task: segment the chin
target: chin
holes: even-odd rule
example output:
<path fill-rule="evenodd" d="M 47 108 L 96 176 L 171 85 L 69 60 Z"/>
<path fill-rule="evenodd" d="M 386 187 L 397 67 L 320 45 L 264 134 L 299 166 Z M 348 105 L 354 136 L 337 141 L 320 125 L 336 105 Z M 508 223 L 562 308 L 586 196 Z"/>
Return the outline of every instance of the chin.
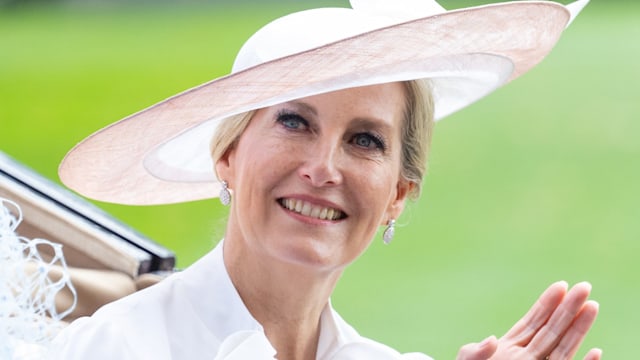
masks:
<path fill-rule="evenodd" d="M 328 244 L 324 241 L 313 240 L 302 241 L 296 240 L 295 246 L 288 246 L 281 254 L 281 259 L 294 265 L 304 267 L 310 269 L 315 269 L 319 271 L 327 271 L 342 268 L 347 264 L 343 259 L 345 253 L 333 244 Z"/>

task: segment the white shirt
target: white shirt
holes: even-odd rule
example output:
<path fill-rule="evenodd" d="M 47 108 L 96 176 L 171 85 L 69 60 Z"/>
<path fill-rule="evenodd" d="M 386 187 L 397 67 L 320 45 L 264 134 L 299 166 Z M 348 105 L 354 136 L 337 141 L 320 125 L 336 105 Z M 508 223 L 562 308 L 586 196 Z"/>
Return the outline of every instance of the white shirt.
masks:
<path fill-rule="evenodd" d="M 222 241 L 216 248 L 184 271 L 175 274 L 155 285 L 103 307 L 92 316 L 76 320 L 54 340 L 51 358 L 69 360 L 79 359 L 106 360 L 151 359 L 158 360 L 181 359 L 236 360 L 259 359 L 273 359 L 276 353 L 266 337 L 262 327 L 252 316 L 245 306 L 230 279 L 223 262 Z M 328 303 L 321 316 L 320 334 L 316 360 L 377 359 L 430 360 L 428 356 L 419 353 L 401 354 L 387 346 L 362 337 L 335 312 Z"/>

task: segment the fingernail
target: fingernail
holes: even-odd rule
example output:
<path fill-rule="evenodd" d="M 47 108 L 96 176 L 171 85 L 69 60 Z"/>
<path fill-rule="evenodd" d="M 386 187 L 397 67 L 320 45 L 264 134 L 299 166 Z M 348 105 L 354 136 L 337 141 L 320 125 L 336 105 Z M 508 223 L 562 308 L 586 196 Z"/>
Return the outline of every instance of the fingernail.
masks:
<path fill-rule="evenodd" d="M 481 348 L 485 347 L 492 342 L 495 337 L 493 334 L 482 341 L 478 346 Z"/>
<path fill-rule="evenodd" d="M 592 355 L 596 356 L 596 354 L 598 359 L 600 359 L 601 358 L 603 353 L 602 349 L 598 348 L 593 348 L 593 349 L 589 351 L 588 355 Z"/>
<path fill-rule="evenodd" d="M 583 286 L 587 288 L 589 292 L 592 290 L 592 286 L 589 282 L 585 281 L 583 281 L 578 283 L 573 287 L 582 286 Z"/>

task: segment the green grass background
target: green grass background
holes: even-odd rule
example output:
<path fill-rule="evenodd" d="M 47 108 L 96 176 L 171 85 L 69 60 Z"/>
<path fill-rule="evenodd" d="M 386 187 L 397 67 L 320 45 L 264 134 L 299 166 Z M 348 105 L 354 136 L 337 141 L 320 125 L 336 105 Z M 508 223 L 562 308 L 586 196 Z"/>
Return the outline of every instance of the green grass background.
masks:
<path fill-rule="evenodd" d="M 606 359 L 635 359 L 639 339 L 640 307 L 640 121 L 640 44 L 639 2 L 593 1 L 569 29 L 550 56 L 537 68 L 479 103 L 437 124 L 430 167 L 422 198 L 410 206 L 401 220 L 394 243 L 384 247 L 378 238 L 363 257 L 347 270 L 333 297 L 334 305 L 360 332 L 404 351 L 423 351 L 439 359 L 452 359 L 461 344 L 506 332 L 550 282 L 563 279 L 573 283 L 586 279 L 594 285 L 593 297 L 601 303 L 601 313 L 584 346 L 602 346 Z M 244 40 L 261 25 L 291 9 L 310 7 L 309 3 L 266 3 L 225 6 L 211 4 L 155 5 L 37 6 L 0 10 L 0 149 L 57 182 L 56 167 L 67 150 L 87 135 L 105 125 L 178 92 L 228 72 L 234 56 Z M 177 253 L 180 267 L 186 266 L 209 250 L 222 235 L 226 210 L 215 200 L 176 205 L 151 207 L 100 206 Z M 444 7 L 457 7 L 461 2 L 442 0 Z"/>

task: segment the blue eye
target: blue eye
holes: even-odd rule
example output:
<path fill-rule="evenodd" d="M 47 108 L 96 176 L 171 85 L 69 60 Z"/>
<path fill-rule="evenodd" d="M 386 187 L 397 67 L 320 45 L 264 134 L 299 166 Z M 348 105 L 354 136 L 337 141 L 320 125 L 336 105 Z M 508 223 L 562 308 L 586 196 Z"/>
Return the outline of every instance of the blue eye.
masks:
<path fill-rule="evenodd" d="M 356 145 L 368 148 L 371 146 L 372 140 L 370 137 L 363 135 L 365 134 L 361 134 L 356 136 L 354 141 Z"/>
<path fill-rule="evenodd" d="M 293 130 L 301 130 L 307 127 L 308 125 L 307 121 L 299 115 L 292 113 L 278 113 L 276 121 L 283 125 L 285 128 Z"/>
<path fill-rule="evenodd" d="M 366 133 L 355 134 L 352 140 L 353 144 L 359 147 L 375 150 L 374 149 L 385 151 L 386 147 L 383 140 L 376 136 L 372 134 Z"/>

